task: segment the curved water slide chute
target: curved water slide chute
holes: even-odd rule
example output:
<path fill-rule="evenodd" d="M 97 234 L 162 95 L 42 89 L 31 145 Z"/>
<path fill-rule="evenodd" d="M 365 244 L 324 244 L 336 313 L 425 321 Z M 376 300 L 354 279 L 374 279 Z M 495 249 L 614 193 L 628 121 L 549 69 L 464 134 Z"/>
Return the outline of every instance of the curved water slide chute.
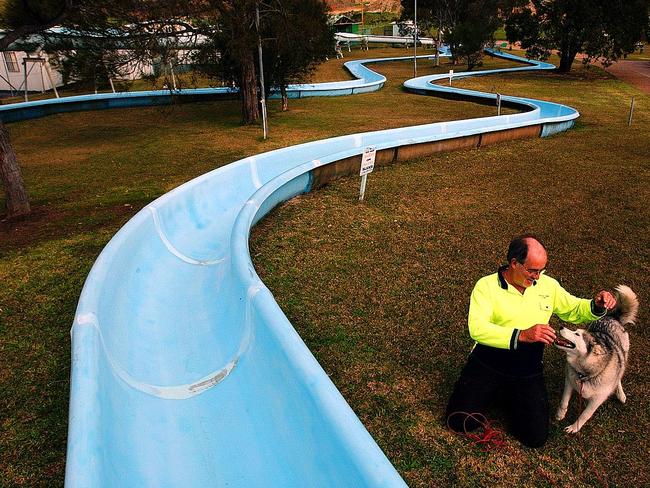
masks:
<path fill-rule="evenodd" d="M 353 43 L 361 43 L 365 42 L 370 43 L 377 43 L 395 45 L 403 44 L 406 45 L 413 45 L 414 41 L 413 35 L 409 36 L 394 36 L 382 35 L 360 34 L 337 32 L 335 35 L 335 39 L 340 42 Z M 437 42 L 435 39 L 426 37 L 417 37 L 418 44 L 425 46 L 434 46 Z M 443 46 L 448 51 L 448 47 Z"/>
<path fill-rule="evenodd" d="M 406 485 L 297 334 L 253 268 L 248 249 L 249 230 L 277 204 L 318 187 L 341 172 L 359 171 L 361 155 L 367 146 L 376 146 L 378 165 L 450 147 L 477 146 L 493 141 L 526 136 L 544 136 L 570 127 L 579 114 L 574 109 L 554 103 L 504 96 L 503 100 L 521 111 L 517 113 L 355 134 L 293 146 L 245 158 L 201 176 L 160 197 L 137 213 L 109 242 L 96 261 L 84 285 L 72 329 L 72 369 L 66 481 L 67 487 L 206 487 L 307 486 L 402 487 Z M 293 96 L 348 94 L 380 89 L 386 79 L 364 65 L 394 58 L 348 62 L 346 66 L 359 80 L 294 87 Z M 404 86 L 411 92 L 491 101 L 496 96 L 432 83 L 447 74 L 410 79 Z M 551 65 L 498 54 L 526 64 L 518 68 L 455 74 L 454 78 L 535 69 L 551 69 Z M 155 99 L 156 94 L 146 93 L 137 103 Z M 92 97 L 79 102 L 92 109 Z M 14 108 L 13 119 L 22 118 Z"/>

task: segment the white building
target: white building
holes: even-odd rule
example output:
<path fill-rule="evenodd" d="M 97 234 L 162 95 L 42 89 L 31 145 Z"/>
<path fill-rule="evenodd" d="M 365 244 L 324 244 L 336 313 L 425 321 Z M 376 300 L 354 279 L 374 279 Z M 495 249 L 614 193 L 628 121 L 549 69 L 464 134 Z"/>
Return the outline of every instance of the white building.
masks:
<path fill-rule="evenodd" d="M 55 87 L 63 87 L 63 75 L 54 67 L 55 63 L 51 63 L 48 54 L 39 47 L 32 54 L 24 51 L 8 50 L 0 53 L 0 59 L 3 63 L 0 67 L 0 93 L 15 95 L 24 93 L 26 83 L 28 92 L 42 92 L 51 90 Z M 198 43 L 205 42 L 205 37 L 190 32 L 179 36 L 169 36 L 176 45 L 174 58 L 165 64 L 133 61 L 128 62 L 119 69 L 118 80 L 111 81 L 140 79 L 144 76 L 156 74 L 156 70 L 171 74 L 182 66 L 191 64 L 191 47 Z M 55 27 L 47 31 L 53 34 L 59 34 L 72 37 L 77 36 L 77 40 L 82 43 L 85 35 L 65 28 Z M 30 38 L 36 45 L 40 44 L 38 34 Z M 128 54 L 128 51 L 119 50 L 120 54 Z M 0 29 L 0 37 L 3 35 Z"/>
<path fill-rule="evenodd" d="M 16 93 L 25 91 L 25 79 L 27 82 L 27 89 L 32 92 L 37 91 L 45 91 L 52 90 L 53 86 L 61 86 L 63 81 L 62 75 L 51 67 L 47 53 L 42 52 L 34 53 L 27 53 L 23 51 L 3 51 L 1 54 L 2 66 L 0 66 L 0 92 Z"/>

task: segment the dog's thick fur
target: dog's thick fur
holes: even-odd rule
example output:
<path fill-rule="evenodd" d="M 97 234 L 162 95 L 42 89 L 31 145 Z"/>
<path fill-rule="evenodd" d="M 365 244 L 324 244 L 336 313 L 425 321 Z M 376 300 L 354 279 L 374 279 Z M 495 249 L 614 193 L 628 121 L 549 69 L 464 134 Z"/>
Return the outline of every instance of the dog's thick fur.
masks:
<path fill-rule="evenodd" d="M 621 402 L 625 404 L 626 398 L 621 382 L 627 362 L 629 347 L 629 337 L 624 327 L 635 322 L 638 309 L 638 300 L 636 295 L 628 286 L 620 285 L 616 288 L 617 307 L 604 317 L 591 324 L 587 330 L 579 329 L 575 331 L 562 327 L 559 332 L 560 339 L 554 345 L 567 353 L 567 366 L 564 391 L 556 415 L 557 420 L 564 420 L 570 399 L 574 390 L 586 400 L 586 407 L 575 422 L 564 429 L 569 433 L 577 433 L 591 417 L 599 406 L 614 392 Z"/>

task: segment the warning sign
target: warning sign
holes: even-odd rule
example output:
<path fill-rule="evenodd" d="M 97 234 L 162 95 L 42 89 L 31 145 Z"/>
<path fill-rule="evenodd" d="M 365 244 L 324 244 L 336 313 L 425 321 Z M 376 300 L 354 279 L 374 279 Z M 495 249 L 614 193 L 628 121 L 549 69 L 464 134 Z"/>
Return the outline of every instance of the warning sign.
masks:
<path fill-rule="evenodd" d="M 376 146 L 369 146 L 364 149 L 362 158 L 360 172 L 360 176 L 366 175 L 370 173 L 374 170 L 374 166 L 376 153 Z"/>

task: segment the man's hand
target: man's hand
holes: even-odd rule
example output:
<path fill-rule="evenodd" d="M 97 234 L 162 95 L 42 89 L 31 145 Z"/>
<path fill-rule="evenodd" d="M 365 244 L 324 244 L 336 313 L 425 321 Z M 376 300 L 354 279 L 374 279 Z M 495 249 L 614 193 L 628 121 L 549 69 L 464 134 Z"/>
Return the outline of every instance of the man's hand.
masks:
<path fill-rule="evenodd" d="M 557 336 L 554 329 L 547 324 L 538 324 L 526 330 L 521 330 L 518 340 L 523 343 L 528 343 L 541 342 L 545 344 L 552 344 Z"/>
<path fill-rule="evenodd" d="M 609 291 L 601 290 L 594 298 L 594 303 L 597 308 L 610 310 L 616 308 L 616 299 Z"/>

